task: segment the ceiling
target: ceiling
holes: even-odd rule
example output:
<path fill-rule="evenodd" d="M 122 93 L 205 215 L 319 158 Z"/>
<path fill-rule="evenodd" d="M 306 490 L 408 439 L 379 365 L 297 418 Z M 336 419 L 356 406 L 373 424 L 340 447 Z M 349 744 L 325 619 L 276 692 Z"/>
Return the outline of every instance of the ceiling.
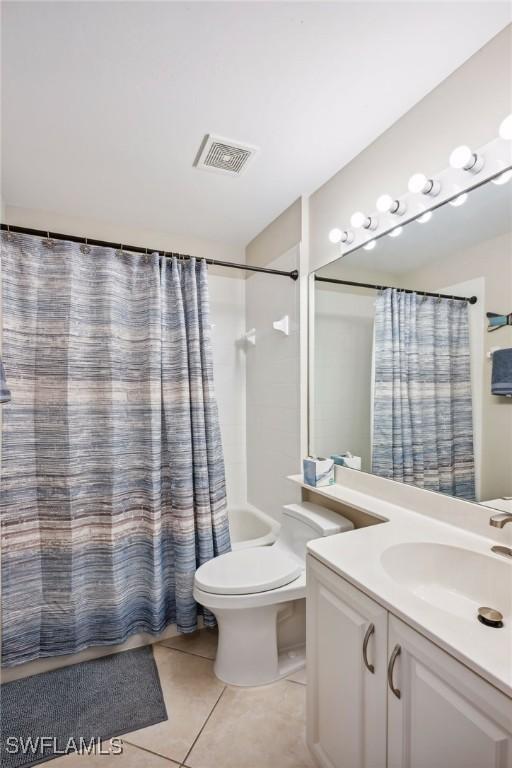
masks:
<path fill-rule="evenodd" d="M 447 259 L 451 254 L 465 250 L 499 236 L 512 232 L 512 179 L 507 184 L 499 185 L 489 182 L 469 193 L 464 204 L 457 207 L 446 204 L 434 212 L 430 220 L 424 223 L 413 221 L 405 225 L 400 236 L 379 238 L 374 249 L 369 251 L 361 247 L 317 271 L 318 276 L 342 279 L 358 279 L 347 273 L 358 271 L 365 275 L 365 280 L 370 279 L 372 272 L 380 277 L 388 273 L 394 277 L 408 274 L 427 265 Z"/>
<path fill-rule="evenodd" d="M 201 237 L 239 245 L 245 244 L 301 194 L 315 190 L 510 21 L 510 4 L 501 2 L 183 2 L 3 2 L 2 51 L 3 204 L 98 219 L 117 224 Z M 261 147 L 259 154 L 243 176 L 231 177 L 198 170 L 192 166 L 204 134 L 211 133 Z"/>

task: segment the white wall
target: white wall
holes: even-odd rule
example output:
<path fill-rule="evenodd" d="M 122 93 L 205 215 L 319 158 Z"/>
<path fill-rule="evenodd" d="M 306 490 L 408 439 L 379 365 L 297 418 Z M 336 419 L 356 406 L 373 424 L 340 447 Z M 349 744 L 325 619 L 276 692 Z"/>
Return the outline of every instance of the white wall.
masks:
<path fill-rule="evenodd" d="M 282 505 L 298 499 L 298 491 L 286 480 L 286 476 L 298 472 L 301 466 L 300 423 L 300 402 L 301 390 L 299 314 L 299 284 L 287 278 L 254 274 L 246 282 L 246 328 L 256 328 L 256 346 L 248 346 L 246 359 L 247 423 L 247 485 L 249 502 L 279 520 Z M 298 245 L 267 265 L 272 268 L 291 270 L 298 267 L 299 250 Z M 272 322 L 288 314 L 290 322 L 290 335 L 286 336 L 272 329 Z"/>
<path fill-rule="evenodd" d="M 512 109 L 512 25 L 509 25 L 419 102 L 369 146 L 314 193 L 310 198 L 310 239 L 311 269 L 316 269 L 338 257 L 338 248 L 329 242 L 328 233 L 332 228 L 348 225 L 352 213 L 357 210 L 374 212 L 376 197 L 385 192 L 401 195 L 406 192 L 408 179 L 412 173 L 419 171 L 433 175 L 447 166 L 450 152 L 456 145 L 467 144 L 477 149 L 497 136 L 499 123 Z"/>
<path fill-rule="evenodd" d="M 375 308 L 375 295 L 366 295 L 352 291 L 347 287 L 335 287 L 316 282 L 315 291 L 314 400 L 311 424 L 313 434 L 310 449 L 317 455 L 324 456 L 349 450 L 362 458 L 362 469 L 368 472 L 371 468 L 371 394 L 373 331 Z"/>
<path fill-rule="evenodd" d="M 302 212 L 303 200 L 300 198 L 295 201 L 254 238 L 246 247 L 246 262 L 253 265 L 266 266 L 273 260 L 285 253 L 301 240 L 302 228 Z"/>

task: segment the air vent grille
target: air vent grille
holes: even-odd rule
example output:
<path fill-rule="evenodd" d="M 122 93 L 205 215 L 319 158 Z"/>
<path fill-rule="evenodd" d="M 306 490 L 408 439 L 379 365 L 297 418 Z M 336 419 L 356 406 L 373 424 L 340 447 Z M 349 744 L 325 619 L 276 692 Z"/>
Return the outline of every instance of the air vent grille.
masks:
<path fill-rule="evenodd" d="M 212 171 L 237 175 L 244 171 L 256 152 L 258 148 L 209 135 L 205 137 L 196 165 L 199 168 Z"/>

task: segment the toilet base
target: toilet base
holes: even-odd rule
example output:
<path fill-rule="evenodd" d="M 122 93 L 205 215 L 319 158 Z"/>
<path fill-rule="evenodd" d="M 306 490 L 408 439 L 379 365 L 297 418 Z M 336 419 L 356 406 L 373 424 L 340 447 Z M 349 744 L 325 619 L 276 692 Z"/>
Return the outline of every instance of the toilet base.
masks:
<path fill-rule="evenodd" d="M 305 661 L 305 646 L 304 642 L 278 650 L 278 625 L 294 619 L 294 601 L 285 603 L 240 610 L 220 609 L 213 610 L 218 623 L 219 635 L 217 653 L 214 668 L 216 676 L 225 683 L 238 686 L 255 686 L 267 684 L 283 678 L 304 667 Z"/>

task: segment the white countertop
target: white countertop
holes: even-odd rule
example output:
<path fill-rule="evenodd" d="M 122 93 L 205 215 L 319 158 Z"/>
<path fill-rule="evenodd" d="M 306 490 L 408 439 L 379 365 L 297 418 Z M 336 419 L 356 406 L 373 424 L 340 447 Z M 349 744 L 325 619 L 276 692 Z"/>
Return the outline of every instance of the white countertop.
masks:
<path fill-rule="evenodd" d="M 477 562 L 481 564 L 478 554 L 500 562 L 500 577 L 507 581 L 503 591 L 510 596 L 512 585 L 512 561 L 491 552 L 491 547 L 496 541 L 464 530 L 454 526 L 340 485 L 314 488 L 304 484 L 299 474 L 288 479 L 318 494 L 363 511 L 382 520 L 382 524 L 362 528 L 310 542 L 308 549 L 313 556 L 392 612 L 512 698 L 512 608 L 509 597 L 506 605 L 492 605 L 504 614 L 504 628 L 498 629 L 484 626 L 476 619 L 476 608 L 487 603 L 474 603 L 455 589 L 439 591 L 439 602 L 435 605 L 431 596 L 436 594 L 435 575 L 428 598 L 424 600 L 420 589 L 413 591 L 405 584 L 392 577 L 384 564 L 393 560 L 396 545 L 430 543 L 459 548 L 476 554 Z M 479 579 L 472 568 L 467 576 L 472 582 L 472 588 L 478 591 Z M 488 592 L 485 570 L 482 574 L 482 595 Z M 454 552 L 454 568 L 457 568 L 457 552 Z M 460 570 L 454 577 L 460 578 Z"/>

